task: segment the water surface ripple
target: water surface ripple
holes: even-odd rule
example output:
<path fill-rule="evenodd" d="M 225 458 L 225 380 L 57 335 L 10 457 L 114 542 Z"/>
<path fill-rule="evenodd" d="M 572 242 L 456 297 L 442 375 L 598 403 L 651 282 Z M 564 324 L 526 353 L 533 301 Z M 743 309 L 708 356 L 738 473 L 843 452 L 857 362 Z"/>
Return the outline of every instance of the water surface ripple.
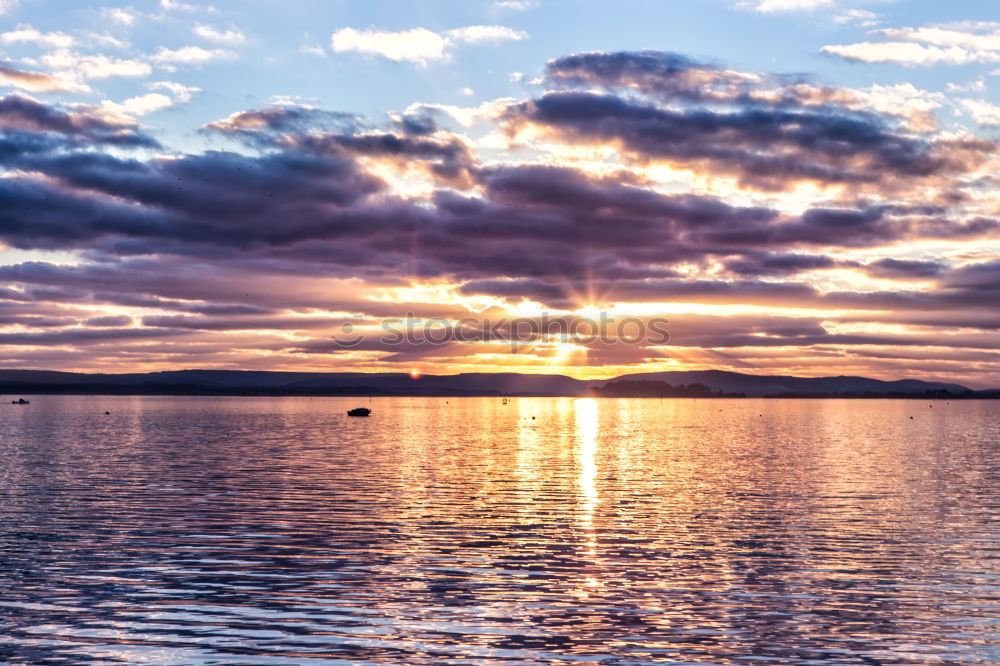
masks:
<path fill-rule="evenodd" d="M 152 663 L 157 664 L 526 664 L 765 663 L 798 664 L 992 663 L 1000 659 L 1000 403 L 922 401 L 549 399 L 374 399 L 370 419 L 346 418 L 345 410 L 366 400 L 331 398 L 36 397 L 29 406 L 3 406 L 0 415 L 0 661 L 16 664 Z"/>

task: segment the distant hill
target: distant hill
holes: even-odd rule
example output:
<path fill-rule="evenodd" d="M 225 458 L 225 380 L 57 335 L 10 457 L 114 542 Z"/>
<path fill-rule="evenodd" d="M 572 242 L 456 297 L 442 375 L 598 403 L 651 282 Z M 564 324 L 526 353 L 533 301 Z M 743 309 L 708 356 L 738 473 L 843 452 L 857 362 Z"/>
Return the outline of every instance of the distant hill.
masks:
<path fill-rule="evenodd" d="M 714 370 L 630 374 L 608 380 L 580 380 L 560 375 L 501 373 L 469 373 L 453 375 L 426 375 L 416 379 L 405 373 L 327 373 L 215 370 L 182 370 L 150 373 L 94 374 L 15 369 L 0 370 L 0 394 L 34 393 L 209 395 L 400 395 L 457 396 L 464 395 L 497 396 L 502 395 L 575 396 L 592 395 L 592 389 L 615 381 L 656 382 L 677 386 L 703 385 L 715 394 L 744 394 L 748 396 L 771 396 L 924 397 L 935 392 L 954 396 L 977 397 L 1000 397 L 1000 392 L 976 392 L 957 384 L 908 379 L 892 381 L 847 376 L 816 378 L 756 375 Z"/>
<path fill-rule="evenodd" d="M 698 383 L 687 385 L 674 386 L 661 381 L 620 379 L 607 383 L 602 386 L 591 387 L 591 392 L 595 395 L 602 397 L 746 397 L 744 393 L 725 393 L 720 391 L 716 392 L 706 385 Z"/>
<path fill-rule="evenodd" d="M 951 393 L 961 394 L 971 391 L 967 387 L 956 384 L 908 379 L 892 381 L 885 381 L 862 377 L 845 376 L 814 378 L 805 378 L 789 376 L 776 376 L 754 375 L 715 370 L 702 371 L 682 371 L 632 374 L 618 379 L 658 381 L 674 385 L 698 383 L 708 386 L 713 390 L 728 393 L 743 393 L 754 396 L 795 395 L 865 394 L 924 393 L 930 391 L 947 391 Z"/>

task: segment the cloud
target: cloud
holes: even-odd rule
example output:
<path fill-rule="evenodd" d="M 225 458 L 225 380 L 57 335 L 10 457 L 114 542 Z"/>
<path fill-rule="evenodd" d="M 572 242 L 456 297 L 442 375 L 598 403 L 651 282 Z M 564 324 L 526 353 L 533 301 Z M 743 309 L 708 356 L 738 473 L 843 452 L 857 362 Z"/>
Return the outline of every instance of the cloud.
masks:
<path fill-rule="evenodd" d="M 285 136 L 294 137 L 306 135 L 313 131 L 333 132 L 350 130 L 358 126 L 359 118 L 353 114 L 325 111 L 308 106 L 294 104 L 276 104 L 268 108 L 237 112 L 223 119 L 207 124 L 205 130 L 239 138 L 249 143 L 270 147 L 277 145 Z"/>
<path fill-rule="evenodd" d="M 322 45 L 318 44 L 303 44 L 299 49 L 301 53 L 318 57 L 326 57 L 326 52 Z"/>
<path fill-rule="evenodd" d="M 101 316 L 89 318 L 83 321 L 83 325 L 91 327 L 127 327 L 133 323 L 132 317 L 120 315 L 118 316 Z"/>
<path fill-rule="evenodd" d="M 878 24 L 878 15 L 871 11 L 859 9 L 851 9 L 840 12 L 832 18 L 834 23 L 842 25 L 851 24 L 858 24 L 864 27 L 871 27 Z"/>
<path fill-rule="evenodd" d="M 66 49 L 58 49 L 45 54 L 40 58 L 43 64 L 67 78 L 100 79 L 115 77 L 144 77 L 152 74 L 152 68 L 149 63 L 135 59 L 109 57 L 102 54 L 83 54 Z"/>
<path fill-rule="evenodd" d="M 116 103 L 109 101 L 103 101 L 102 106 L 112 112 L 128 117 L 141 116 L 171 107 L 174 103 L 173 99 L 161 93 L 150 93 L 145 95 L 133 97 L 125 100 L 120 103 Z"/>
<path fill-rule="evenodd" d="M 911 177 L 927 176 L 949 169 L 949 157 L 933 149 L 930 144 L 886 129 L 859 116 L 824 111 L 776 109 L 678 110 L 631 102 L 615 96 L 573 92 L 558 92 L 512 107 L 507 115 L 511 132 L 523 132 L 529 125 L 547 130 L 562 140 L 615 145 L 638 160 L 662 160 L 676 164 L 709 165 L 713 171 L 737 174 L 744 184 L 767 188 L 780 188 L 800 180 L 845 183 L 874 182 L 895 175 Z"/>
<path fill-rule="evenodd" d="M 108 20 L 118 23 L 125 26 L 130 26 L 134 25 L 137 19 L 135 12 L 125 8 L 115 7 L 102 7 L 100 10 L 101 15 Z"/>
<path fill-rule="evenodd" d="M 835 6 L 837 0 L 759 0 L 751 4 L 745 3 L 757 12 L 766 13 L 794 12 L 795 11 L 813 11 L 819 9 Z"/>
<path fill-rule="evenodd" d="M 206 49 L 196 46 L 186 46 L 176 49 L 171 49 L 160 46 L 150 57 L 151 61 L 165 65 L 172 65 L 176 64 L 193 65 L 232 60 L 238 56 L 235 52 L 224 49 Z"/>
<path fill-rule="evenodd" d="M 86 40 L 91 44 L 98 45 L 102 47 L 108 47 L 120 49 L 125 49 L 130 45 L 125 41 L 121 40 L 106 33 L 87 33 Z"/>
<path fill-rule="evenodd" d="M 869 109 L 885 115 L 902 118 L 904 128 L 916 132 L 926 132 L 935 130 L 938 125 L 936 112 L 946 104 L 947 99 L 944 94 L 920 89 L 910 83 L 899 83 L 890 85 L 874 85 L 864 88 L 847 91 L 842 103 L 858 110 Z"/>
<path fill-rule="evenodd" d="M 990 22 L 937 24 L 916 28 L 911 27 L 881 30 L 877 33 L 888 40 L 880 42 L 867 41 L 853 44 L 824 46 L 820 51 L 852 61 L 871 63 L 895 63 L 913 66 L 918 66 L 983 64 L 1000 62 L 1000 23 Z"/>
<path fill-rule="evenodd" d="M 150 82 L 147 87 L 151 89 L 162 89 L 171 92 L 179 102 L 184 103 L 189 102 L 194 94 L 201 91 L 201 89 L 193 86 L 187 86 L 176 82 L 166 81 Z"/>
<path fill-rule="evenodd" d="M 749 253 L 737 259 L 730 260 L 726 264 L 726 269 L 731 272 L 742 277 L 785 276 L 807 271 L 834 268 L 844 265 L 844 262 L 838 261 L 826 255 L 794 254 Z"/>
<path fill-rule="evenodd" d="M 335 53 L 354 52 L 366 55 L 377 55 L 395 62 L 409 61 L 424 66 L 433 61 L 446 60 L 450 55 L 449 51 L 459 44 L 496 44 L 506 41 L 526 39 L 528 34 L 501 26 L 473 25 L 438 33 L 421 27 L 397 32 L 381 31 L 373 29 L 361 30 L 350 28 L 339 29 L 331 36 L 331 48 Z"/>
<path fill-rule="evenodd" d="M 424 28 L 417 28 L 396 32 L 342 28 L 334 33 L 331 38 L 331 49 L 336 53 L 355 52 L 367 55 L 377 55 L 396 62 L 407 61 L 425 65 L 430 61 L 446 59 L 447 40 L 439 34 Z"/>
<path fill-rule="evenodd" d="M 31 92 L 88 92 L 89 88 L 85 85 L 76 81 L 68 80 L 45 73 L 23 70 L 0 64 L 0 86 L 12 87 Z"/>
<path fill-rule="evenodd" d="M 892 258 L 884 258 L 865 265 L 865 270 L 874 276 L 881 277 L 904 279 L 925 279 L 938 277 L 947 271 L 947 266 L 939 262 L 916 260 L 903 260 Z"/>
<path fill-rule="evenodd" d="M 849 45 L 830 45 L 822 47 L 821 52 L 838 56 L 847 60 L 870 63 L 895 63 L 918 66 L 931 66 L 939 64 L 961 65 L 976 63 L 1000 62 L 1000 53 L 976 53 L 956 46 L 944 48 L 935 46 L 928 46 L 907 42 L 863 42 Z"/>
<path fill-rule="evenodd" d="M 24 25 L 19 25 L 12 31 L 0 33 L 0 43 L 9 44 L 33 44 L 42 48 L 51 49 L 64 49 L 72 47 L 75 43 L 75 39 L 71 36 L 61 32 L 54 32 L 44 33 L 30 26 Z"/>
<path fill-rule="evenodd" d="M 495 0 L 492 5 L 492 9 L 497 10 L 522 11 L 526 11 L 537 8 L 539 6 L 539 2 L 532 0 Z"/>
<path fill-rule="evenodd" d="M 186 3 L 179 0 L 160 0 L 160 7 L 166 11 L 175 11 L 192 13 L 193 12 L 218 13 L 218 9 L 212 5 L 208 4 L 202 4 Z"/>
<path fill-rule="evenodd" d="M 640 51 L 636 52 L 592 52 L 570 55 L 547 62 L 546 81 L 550 87 L 562 89 L 576 89 L 594 87 L 609 91 L 634 91 L 664 99 L 677 99 L 689 101 L 733 101 L 736 97 L 750 94 L 764 83 L 759 75 L 727 70 L 674 53 L 657 51 Z"/>
<path fill-rule="evenodd" d="M 930 177 L 982 162 L 993 148 L 975 139 L 931 142 L 912 132 L 927 132 L 936 129 L 935 110 L 945 103 L 944 95 L 928 93 L 907 85 L 876 86 L 866 89 L 839 89 L 812 84 L 805 79 L 738 71 L 696 61 L 678 54 L 647 51 L 579 54 L 549 61 L 544 82 L 551 90 L 541 97 L 508 107 L 506 131 L 516 142 L 521 135 L 614 148 L 636 164 L 660 162 L 739 176 L 742 186 L 779 190 L 800 181 L 839 183 L 887 182 L 906 176 Z"/>
<path fill-rule="evenodd" d="M 19 4 L 19 0 L 0 0 L 0 16 L 11 11 L 16 8 Z"/>
<path fill-rule="evenodd" d="M 976 52 L 1000 51 L 1000 23 L 989 22 L 969 23 L 934 25 L 918 28 L 887 29 L 880 31 L 882 35 L 890 39 L 920 42 L 945 47 L 956 46 Z"/>
<path fill-rule="evenodd" d="M 128 147 L 158 147 L 157 141 L 138 131 L 132 122 L 106 116 L 91 108 L 83 108 L 68 111 L 42 103 L 29 97 L 18 95 L 8 95 L 0 99 L 0 129 L 6 133 L 4 140 L 4 150 L 0 150 L 0 165 L 8 165 L 19 156 L 29 155 L 44 151 L 52 151 L 64 148 L 89 147 L 104 145 Z"/>
<path fill-rule="evenodd" d="M 426 122 L 399 122 L 400 131 L 377 130 L 353 116 L 301 106 L 281 106 L 238 113 L 208 126 L 207 131 L 237 138 L 268 152 L 260 158 L 216 152 L 142 164 L 85 155 L 43 158 L 32 152 L 8 159 L 11 167 L 45 173 L 70 193 L 114 196 L 116 215 L 94 213 L 93 223 L 78 223 L 68 240 L 90 228 L 91 239 L 114 238 L 117 228 L 130 229 L 118 248 L 143 253 L 151 240 L 171 237 L 183 244 L 212 245 L 233 240 L 227 226 L 236 220 L 303 220 L 300 226 L 245 228 L 241 239 L 251 245 L 330 241 L 346 233 L 352 236 L 368 226 L 393 233 L 418 223 L 444 254 L 421 269 L 435 275 L 482 272 L 577 275 L 581 261 L 565 248 L 569 238 L 604 247 L 628 264 L 665 263 L 725 252 L 741 255 L 754 248 L 852 247 L 875 246 L 908 238 L 976 236 L 996 227 L 986 220 L 944 225 L 934 214 L 879 206 L 816 207 L 798 216 L 763 207 L 734 207 L 712 197 L 664 196 L 617 178 L 592 179 L 571 168 L 480 166 L 467 141 Z M 561 91 L 509 106 L 506 121 L 552 128 L 570 145 L 590 141 L 616 141 L 645 159 L 663 158 L 706 165 L 715 172 L 735 171 L 746 181 L 781 188 L 804 177 L 868 184 L 895 174 L 908 180 L 945 174 L 962 166 L 937 156 L 936 144 L 893 132 L 871 118 L 846 112 L 763 104 L 724 110 L 714 99 L 710 108 L 681 111 L 607 94 Z M 387 190 L 390 184 L 365 170 L 374 161 L 386 168 L 415 170 L 440 189 L 420 206 L 391 196 L 354 208 L 355 203 Z M 171 99 L 153 92 L 110 107 L 131 115 L 163 108 Z M 352 266 L 366 255 L 363 243 L 346 254 L 332 248 L 315 249 Z M 598 58 L 589 60 L 612 81 L 638 82 L 631 67 L 604 70 Z M 645 86 L 655 95 L 693 95 L 672 85 Z M 399 257 L 380 239 L 388 264 L 369 264 L 375 272 L 387 270 Z M 82 210 L 97 205 L 63 195 L 66 207 Z M 452 249 L 464 238 L 476 238 L 482 249 Z M 51 236 L 36 231 L 35 240 L 57 244 L 55 226 Z M 186 91 L 161 81 L 152 85 L 178 95 Z M 308 184 L 322 173 L 323 195 Z M 104 221 L 136 219 L 121 227 Z M 522 249 L 531 242 L 536 248 L 527 257 Z M 697 65 L 676 68 L 682 80 L 686 71 Z M 773 262 L 762 266 L 771 271 L 781 267 Z M 628 62 L 615 55 L 610 62 Z"/>
<path fill-rule="evenodd" d="M 936 127 L 935 111 L 947 101 L 942 94 L 921 90 L 908 83 L 885 86 L 874 85 L 863 89 L 845 89 L 816 84 L 801 76 L 791 77 L 733 70 L 693 60 L 679 54 L 647 51 L 609 53 L 582 53 L 549 61 L 545 81 L 549 88 L 562 89 L 596 88 L 617 94 L 636 94 L 666 102 L 707 102 L 745 107 L 751 105 L 766 108 L 809 108 L 828 112 L 831 108 L 863 114 L 872 109 L 904 119 L 909 129 L 927 131 Z"/>
<path fill-rule="evenodd" d="M 419 104 L 380 120 L 318 107 L 300 100 L 238 111 L 201 129 L 205 150 L 192 153 L 159 147 L 132 117 L 190 99 L 197 90 L 173 81 L 151 81 L 147 93 L 98 107 L 45 103 L 19 94 L 0 97 L 0 244 L 36 256 L 73 256 L 74 262 L 24 261 L 0 267 L 0 340 L 7 362 L 84 367 L 141 361 L 153 367 L 235 364 L 245 367 L 289 367 L 320 363 L 365 370 L 390 369 L 414 359 L 445 371 L 496 368 L 495 348 L 473 347 L 393 349 L 370 339 L 357 353 L 331 347 L 327 331 L 357 312 L 367 323 L 409 311 L 453 317 L 532 301 L 549 310 L 635 303 L 669 312 L 676 351 L 695 364 L 792 368 L 857 374 L 935 369 L 1000 378 L 1000 360 L 981 356 L 995 345 L 1000 216 L 991 193 L 994 143 L 982 138 L 908 126 L 910 113 L 933 114 L 944 101 L 915 88 L 845 89 L 814 84 L 806 77 L 747 72 L 666 52 L 575 54 L 548 63 L 543 92 L 526 99 L 489 101 L 479 123 L 513 142 L 480 155 L 477 136 L 458 129 L 442 110 Z M 662 357 L 663 349 L 594 346 L 573 362 L 644 366 Z M 512 360 L 553 369 L 543 347 Z"/>
<path fill-rule="evenodd" d="M 245 35 L 240 31 L 236 29 L 232 29 L 221 31 L 211 26 L 200 24 L 195 26 L 194 33 L 198 36 L 210 41 L 228 44 L 236 45 L 244 43 L 246 39 Z"/>
<path fill-rule="evenodd" d="M 152 70 L 151 66 L 143 60 L 115 58 L 100 54 L 82 54 L 73 49 L 77 44 L 77 39 L 62 32 L 42 32 L 30 26 L 20 25 L 14 30 L 0 34 L 0 43 L 11 44 L 32 44 L 45 50 L 39 60 L 50 69 L 53 80 L 62 82 L 62 89 L 67 90 L 84 91 L 89 88 L 82 82 L 88 79 L 101 79 L 115 76 L 132 77 L 147 76 Z M 42 84 L 41 79 L 35 79 L 37 86 Z M 27 80 L 23 76 L 18 79 L 23 82 Z M 104 41 L 103 36 L 96 36 Z"/>
<path fill-rule="evenodd" d="M 958 84 L 950 82 L 946 84 L 946 90 L 950 93 L 986 93 L 986 85 L 984 79 L 978 79 L 978 80 L 962 84 Z"/>
<path fill-rule="evenodd" d="M 975 121 L 981 126 L 992 127 L 1000 126 L 1000 105 L 993 104 L 982 100 L 970 99 L 966 98 L 958 101 L 962 108 L 969 112 Z"/>
<path fill-rule="evenodd" d="M 452 41 L 470 44 L 497 44 L 508 41 L 519 41 L 528 38 L 527 32 L 514 30 L 503 26 L 489 25 L 473 25 L 446 31 L 445 35 Z"/>

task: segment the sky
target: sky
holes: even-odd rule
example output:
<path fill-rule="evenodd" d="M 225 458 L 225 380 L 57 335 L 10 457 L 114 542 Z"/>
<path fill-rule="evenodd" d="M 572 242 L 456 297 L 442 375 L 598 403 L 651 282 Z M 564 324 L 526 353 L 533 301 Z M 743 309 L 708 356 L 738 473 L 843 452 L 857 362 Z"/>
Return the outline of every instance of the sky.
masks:
<path fill-rule="evenodd" d="M 762 374 L 937 378 L 979 388 L 1000 386 L 1000 170 L 1000 26 L 988 1 L 871 0 L 246 0 L 208 3 L 155 0 L 103 4 L 48 0 L 0 0 L 0 367 L 107 372 L 201 368 L 421 373 L 517 371 L 599 378 L 634 372 L 715 368 Z M 601 317 L 651 330 L 667 321 L 670 335 L 605 339 L 543 332 L 540 321 L 587 322 Z M 513 320 L 537 324 L 517 346 L 485 335 L 492 324 Z M 387 324 L 407 317 L 417 337 L 386 336 Z M 462 340 L 419 337 L 419 331 L 463 330 Z"/>

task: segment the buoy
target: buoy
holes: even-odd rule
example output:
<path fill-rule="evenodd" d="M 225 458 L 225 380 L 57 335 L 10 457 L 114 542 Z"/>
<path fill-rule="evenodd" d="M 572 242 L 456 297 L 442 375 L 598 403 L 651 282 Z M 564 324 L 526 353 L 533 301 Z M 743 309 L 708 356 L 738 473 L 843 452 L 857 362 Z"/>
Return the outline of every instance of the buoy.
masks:
<path fill-rule="evenodd" d="M 105 415 L 109 415 L 110 413 L 109 411 L 105 411 Z"/>

